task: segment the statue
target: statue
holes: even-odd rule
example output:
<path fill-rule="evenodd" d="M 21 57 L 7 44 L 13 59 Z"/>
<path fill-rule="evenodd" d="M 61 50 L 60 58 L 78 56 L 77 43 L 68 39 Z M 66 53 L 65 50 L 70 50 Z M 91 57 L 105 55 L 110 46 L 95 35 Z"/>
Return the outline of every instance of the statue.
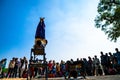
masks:
<path fill-rule="evenodd" d="M 42 46 L 45 47 L 47 43 L 47 40 L 45 38 L 45 28 L 44 19 L 46 18 L 42 17 L 44 18 L 40 18 L 40 21 L 37 27 L 35 37 L 35 46 L 40 44 L 37 43 L 41 43 Z"/>
<path fill-rule="evenodd" d="M 35 35 L 35 39 L 38 38 L 45 39 L 45 29 L 44 18 L 40 18 L 40 21 L 37 27 L 36 34 Z"/>

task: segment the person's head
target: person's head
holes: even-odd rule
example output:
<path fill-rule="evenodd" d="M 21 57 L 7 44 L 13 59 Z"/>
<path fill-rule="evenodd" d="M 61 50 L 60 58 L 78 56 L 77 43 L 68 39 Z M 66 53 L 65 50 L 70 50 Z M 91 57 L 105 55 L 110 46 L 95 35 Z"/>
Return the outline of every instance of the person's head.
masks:
<path fill-rule="evenodd" d="M 79 58 L 77 58 L 77 61 L 79 61 Z"/>
<path fill-rule="evenodd" d="M 119 52 L 118 48 L 115 48 L 115 51 L 118 52 Z"/>
<path fill-rule="evenodd" d="M 15 58 L 15 61 L 18 61 L 18 58 Z"/>
<path fill-rule="evenodd" d="M 8 60 L 6 59 L 5 57 L 4 61 Z"/>
<path fill-rule="evenodd" d="M 88 56 L 88 59 L 91 60 L 91 58 L 92 57 Z"/>
<path fill-rule="evenodd" d="M 108 56 L 108 53 L 105 53 L 106 56 Z"/>
<path fill-rule="evenodd" d="M 44 22 L 45 17 L 44 19 L 44 17 L 40 17 L 40 21 L 43 22 Z"/>
<path fill-rule="evenodd" d="M 15 57 L 13 57 L 12 60 L 15 60 Z"/>
<path fill-rule="evenodd" d="M 58 61 L 56 64 L 57 65 L 59 65 Z"/>
<path fill-rule="evenodd" d="M 26 60 L 26 57 L 24 55 L 23 59 Z"/>
<path fill-rule="evenodd" d="M 94 57 L 97 58 L 96 54 Z"/>
<path fill-rule="evenodd" d="M 73 61 L 73 59 L 70 60 Z"/>
<path fill-rule="evenodd" d="M 100 52 L 102 56 L 103 54 L 102 50 L 101 52 Z"/>
<path fill-rule="evenodd" d="M 30 59 L 31 59 L 32 61 L 33 57 L 32 55 Z"/>
<path fill-rule="evenodd" d="M 52 63 L 52 60 L 50 60 L 49 63 Z"/>
<path fill-rule="evenodd" d="M 110 51 L 109 53 L 110 57 L 112 54 Z"/>

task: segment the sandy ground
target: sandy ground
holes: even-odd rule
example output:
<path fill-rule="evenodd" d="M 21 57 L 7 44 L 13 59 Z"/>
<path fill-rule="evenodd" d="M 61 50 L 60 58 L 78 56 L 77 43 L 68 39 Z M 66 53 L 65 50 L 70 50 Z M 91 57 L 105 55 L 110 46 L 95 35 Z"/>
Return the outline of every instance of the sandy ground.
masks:
<path fill-rule="evenodd" d="M 86 79 L 81 79 L 81 77 L 80 77 L 77 79 L 74 80 L 120 80 L 120 75 L 109 75 L 107 76 L 87 76 Z M 1 80 L 28 80 L 25 78 L 2 78 L 4 79 L 0 79 Z M 58 78 L 48 78 L 48 80 L 66 80 L 62 77 Z M 34 80 L 45 80 L 45 78 L 34 78 L 36 79 L 31 79 Z M 69 80 L 73 80 L 75 79 L 71 79 Z"/>

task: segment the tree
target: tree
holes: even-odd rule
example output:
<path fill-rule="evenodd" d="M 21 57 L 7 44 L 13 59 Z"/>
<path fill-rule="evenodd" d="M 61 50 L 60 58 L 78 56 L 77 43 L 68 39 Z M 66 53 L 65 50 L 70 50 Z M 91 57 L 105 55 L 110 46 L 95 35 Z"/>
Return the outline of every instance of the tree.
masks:
<path fill-rule="evenodd" d="M 120 2 L 116 2 L 120 0 L 100 0 L 100 1 L 97 8 L 98 14 L 95 19 L 95 27 L 100 28 L 101 28 L 101 30 L 105 32 L 106 35 L 108 35 L 108 37 L 111 41 L 115 41 L 115 43 L 120 36 Z"/>

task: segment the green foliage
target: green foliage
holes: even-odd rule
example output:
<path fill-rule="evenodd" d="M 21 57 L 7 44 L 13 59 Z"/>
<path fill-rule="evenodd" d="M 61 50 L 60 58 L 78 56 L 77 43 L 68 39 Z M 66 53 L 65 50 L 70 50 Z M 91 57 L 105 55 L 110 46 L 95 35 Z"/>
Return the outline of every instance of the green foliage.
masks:
<path fill-rule="evenodd" d="M 115 43 L 120 36 L 120 5 L 115 3 L 104 2 L 107 0 L 100 0 L 100 1 L 97 8 L 98 14 L 95 19 L 95 25 L 97 28 L 101 28 L 101 30 L 105 32 L 106 35 L 108 35 L 108 38 L 112 40 L 110 41 L 115 41 Z"/>

